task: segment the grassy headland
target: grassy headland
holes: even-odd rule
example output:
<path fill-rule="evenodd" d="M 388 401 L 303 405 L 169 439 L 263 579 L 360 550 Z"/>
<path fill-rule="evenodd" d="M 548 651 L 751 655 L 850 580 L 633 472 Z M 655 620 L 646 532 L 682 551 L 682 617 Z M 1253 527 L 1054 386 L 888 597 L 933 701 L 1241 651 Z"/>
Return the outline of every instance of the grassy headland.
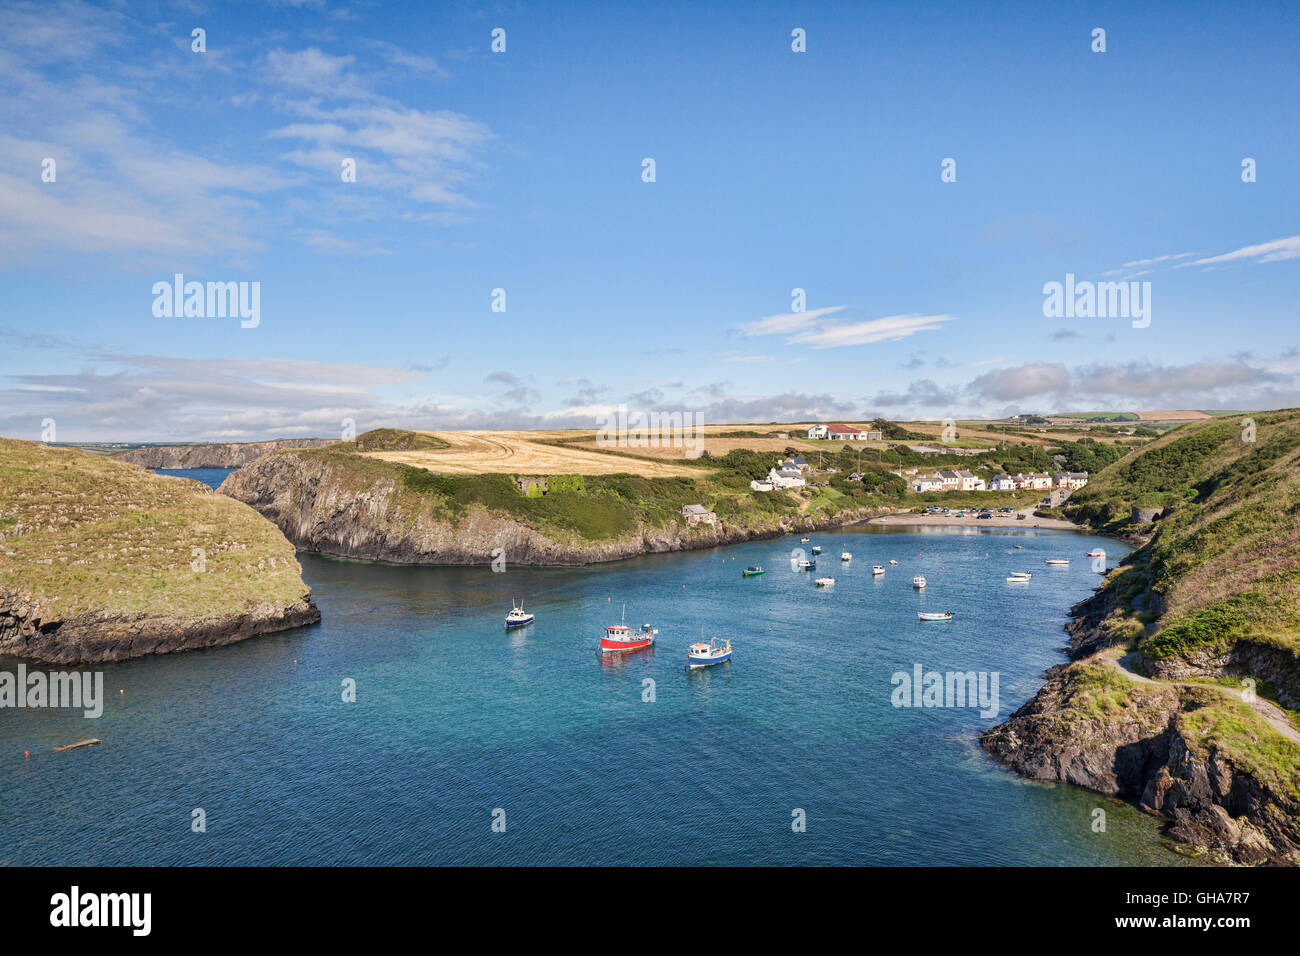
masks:
<path fill-rule="evenodd" d="M 137 466 L 81 451 L 0 438 L 0 652 L 58 660 L 113 659 L 162 650 L 182 649 L 187 639 L 202 644 L 224 643 L 221 632 L 243 636 L 317 619 L 291 545 L 276 528 L 251 509 L 186 479 L 157 476 Z"/>

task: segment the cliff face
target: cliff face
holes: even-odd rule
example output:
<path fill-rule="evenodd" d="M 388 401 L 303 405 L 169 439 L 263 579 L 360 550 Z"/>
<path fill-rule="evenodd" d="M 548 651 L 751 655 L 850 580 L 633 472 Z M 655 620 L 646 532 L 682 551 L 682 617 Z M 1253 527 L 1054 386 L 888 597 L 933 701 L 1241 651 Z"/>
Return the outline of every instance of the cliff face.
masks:
<path fill-rule="evenodd" d="M 246 443 L 161 446 L 135 449 L 115 454 L 113 458 L 153 469 L 239 468 L 274 451 L 289 448 L 308 448 L 321 447 L 333 443 L 332 439 L 307 438 Z"/>
<path fill-rule="evenodd" d="M 1169 821 L 1169 836 L 1199 852 L 1227 863 L 1300 865 L 1300 799 L 1294 779 L 1273 778 L 1255 761 L 1223 743 L 1229 722 L 1250 721 L 1246 704 L 1227 705 L 1217 689 L 1150 683 L 1132 685 L 1108 662 L 1053 667 L 1043 688 L 1007 721 L 982 736 L 981 743 L 988 752 L 1027 778 L 1075 784 L 1101 793 L 1135 801 L 1143 808 Z M 1262 727 L 1249 731 L 1256 745 L 1265 731 Z"/>
<path fill-rule="evenodd" d="M 221 613 L 198 618 L 154 614 L 87 611 L 66 617 L 48 616 L 51 612 L 33 594 L 0 589 L 0 652 L 35 661 L 54 664 L 95 663 L 230 644 L 264 634 L 320 622 L 320 612 L 308 596 L 286 604 L 263 604 L 238 612 Z"/>
<path fill-rule="evenodd" d="M 230 475 L 218 491 L 250 505 L 270 520 L 300 549 L 347 557 L 401 563 L 467 565 L 491 563 L 495 549 L 501 549 L 507 563 L 530 565 L 583 565 L 618 560 L 642 554 L 698 549 L 779 535 L 794 530 L 816 530 L 838 527 L 878 514 L 879 509 L 859 509 L 832 517 L 798 519 L 787 524 L 774 517 L 764 522 L 700 525 L 689 529 L 676 522 L 662 528 L 646 526 L 612 540 L 596 541 L 544 532 L 507 513 L 478 507 L 456 521 L 437 518 L 426 500 L 401 488 L 398 481 L 380 472 L 358 484 L 356 474 L 347 464 L 327 456 L 271 455 Z"/>

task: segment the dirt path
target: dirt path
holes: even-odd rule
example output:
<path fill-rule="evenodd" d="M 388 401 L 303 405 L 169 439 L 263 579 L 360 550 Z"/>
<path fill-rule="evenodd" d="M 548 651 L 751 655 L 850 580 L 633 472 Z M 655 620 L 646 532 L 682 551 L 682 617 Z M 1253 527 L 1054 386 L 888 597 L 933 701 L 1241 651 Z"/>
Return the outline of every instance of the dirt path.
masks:
<path fill-rule="evenodd" d="M 1244 688 L 1240 690 L 1221 686 L 1196 683 L 1197 687 L 1212 686 L 1219 686 L 1222 691 L 1249 704 L 1255 712 L 1280 734 L 1295 743 L 1300 744 L 1300 732 L 1288 719 L 1283 710 L 1271 702 L 1258 697 L 1251 701 L 1246 700 Z M 1190 686 L 1189 682 L 1167 681 L 1157 681 L 1139 673 L 1134 668 L 1131 653 L 1120 658 L 1106 657 L 1108 662 L 1132 680 L 1149 684 L 1182 684 Z"/>

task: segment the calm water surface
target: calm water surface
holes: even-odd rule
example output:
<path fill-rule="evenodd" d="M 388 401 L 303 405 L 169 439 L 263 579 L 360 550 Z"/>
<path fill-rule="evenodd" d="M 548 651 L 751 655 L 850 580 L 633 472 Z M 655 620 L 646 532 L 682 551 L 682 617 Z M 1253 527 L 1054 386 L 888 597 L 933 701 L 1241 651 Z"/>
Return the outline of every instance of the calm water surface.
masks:
<path fill-rule="evenodd" d="M 974 739 L 1034 694 L 1047 667 L 1062 660 L 1064 612 L 1097 585 L 1084 551 L 1101 545 L 1113 564 L 1124 550 L 1116 542 L 1074 534 L 973 528 L 841 532 L 812 536 L 826 548 L 820 571 L 838 579 L 829 591 L 789 568 L 796 537 L 580 569 L 397 568 L 301 555 L 323 624 L 225 647 L 104 666 L 107 709 L 98 721 L 61 711 L 0 710 L 0 860 L 14 864 L 746 864 L 1178 864 L 1182 859 L 1159 846 L 1156 821 L 1127 806 L 1073 788 L 1026 783 L 985 757 Z M 928 669 L 999 672 L 1001 713 L 987 720 L 971 709 L 893 708 L 891 675 L 916 663 Z M 655 623 L 662 636 L 652 651 L 601 660 L 595 651 L 602 626 L 618 621 L 626 603 L 628 624 Z M 734 660 L 710 670 L 684 671 L 684 650 L 701 628 L 734 638 Z M 512 598 L 525 598 L 537 624 L 508 634 L 502 623 Z M 51 747 L 89 736 L 102 738 L 100 746 L 56 755 Z M 917 623 L 918 609 L 953 609 L 952 623 Z M 1004 583 L 1013 568 L 1035 572 L 1026 587 Z M 207 833 L 190 832 L 191 811 L 206 811 Z M 1107 812 L 1106 833 L 1091 832 L 1092 810 Z M 342 702 L 342 681 L 356 680 L 357 702 Z M 496 808 L 505 811 L 506 833 L 490 830 Z M 806 833 L 790 828 L 795 809 L 806 812 Z M 769 568 L 763 577 L 741 578 L 749 563 Z M 930 580 L 924 595 L 910 587 L 915 572 Z M 1070 557 L 1069 569 L 1044 567 L 1055 556 Z M 872 563 L 900 562 L 873 580 Z"/>

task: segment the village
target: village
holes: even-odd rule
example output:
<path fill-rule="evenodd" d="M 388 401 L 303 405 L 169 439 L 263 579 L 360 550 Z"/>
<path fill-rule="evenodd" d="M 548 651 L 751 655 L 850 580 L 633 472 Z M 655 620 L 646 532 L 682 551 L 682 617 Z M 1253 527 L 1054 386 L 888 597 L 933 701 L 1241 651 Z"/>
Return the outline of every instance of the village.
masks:
<path fill-rule="evenodd" d="M 1080 472 L 998 474 L 987 480 L 965 469 L 951 470 L 942 469 L 930 474 L 922 474 L 920 469 L 899 469 L 891 472 L 905 480 L 911 490 L 918 493 L 953 491 L 996 491 L 1011 492 L 1025 490 L 1072 491 L 1087 485 L 1088 473 Z M 766 492 L 804 488 L 815 470 L 803 456 L 789 456 L 774 464 L 768 475 L 749 483 L 753 491 Z M 814 425 L 807 430 L 810 440 L 855 441 L 882 441 L 882 432 L 874 429 L 862 429 L 838 423 Z M 847 477 L 852 481 L 862 481 L 863 473 L 856 471 Z"/>

